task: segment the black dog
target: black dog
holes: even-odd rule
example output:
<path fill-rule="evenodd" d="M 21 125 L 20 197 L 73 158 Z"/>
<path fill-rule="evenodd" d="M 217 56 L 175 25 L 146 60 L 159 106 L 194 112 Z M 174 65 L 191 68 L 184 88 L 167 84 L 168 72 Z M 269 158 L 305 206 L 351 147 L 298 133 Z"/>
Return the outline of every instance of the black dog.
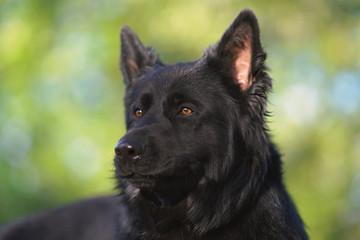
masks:
<path fill-rule="evenodd" d="M 254 14 L 249 10 L 243 10 L 216 45 L 207 50 L 202 58 L 194 62 L 177 64 L 168 66 L 162 63 L 155 52 L 143 46 L 134 33 L 126 26 L 121 31 L 121 67 L 126 85 L 126 120 L 128 131 L 116 146 L 115 167 L 120 186 L 124 192 L 117 199 L 107 198 L 92 200 L 30 218 L 8 225 L 3 231 L 3 239 L 105 239 L 170 240 L 262 239 L 308 239 L 301 220 L 282 182 L 281 161 L 274 145 L 270 142 L 265 121 L 267 94 L 271 89 L 271 79 L 266 72 L 265 60 L 266 56 L 260 44 L 258 23 Z"/>

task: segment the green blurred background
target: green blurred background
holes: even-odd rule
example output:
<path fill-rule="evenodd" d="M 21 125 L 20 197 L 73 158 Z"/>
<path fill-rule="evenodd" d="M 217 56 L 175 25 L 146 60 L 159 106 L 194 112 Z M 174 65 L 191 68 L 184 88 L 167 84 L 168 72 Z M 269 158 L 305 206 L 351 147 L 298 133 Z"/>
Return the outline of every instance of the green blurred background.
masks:
<path fill-rule="evenodd" d="M 112 162 L 114 146 L 125 131 L 123 116 L 123 102 L 124 88 L 118 67 L 120 26 L 127 24 L 136 31 L 144 43 L 154 46 L 160 53 L 164 62 L 191 61 L 201 57 L 204 48 L 216 42 L 241 9 L 248 7 L 254 10 L 258 17 L 261 29 L 262 42 L 268 54 L 268 64 L 272 70 L 271 75 L 274 79 L 274 92 L 270 97 L 269 107 L 272 113 L 269 123 L 273 136 L 283 155 L 286 184 L 298 207 L 308 227 L 308 231 L 312 239 L 360 239 L 360 28 L 360 1 L 354 0 L 255 1 L 225 0 L 192 1 L 188 0 L 157 1 L 131 0 L 64 0 L 60 1 L 36 0 L 0 0 L 0 223 L 26 214 L 91 196 L 115 193 Z"/>

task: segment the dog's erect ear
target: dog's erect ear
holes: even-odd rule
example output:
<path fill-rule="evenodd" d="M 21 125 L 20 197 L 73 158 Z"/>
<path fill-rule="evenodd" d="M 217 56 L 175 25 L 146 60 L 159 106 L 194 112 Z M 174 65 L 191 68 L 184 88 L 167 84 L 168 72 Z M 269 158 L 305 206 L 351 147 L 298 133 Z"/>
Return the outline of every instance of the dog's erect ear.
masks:
<path fill-rule="evenodd" d="M 153 51 L 149 48 L 145 47 L 140 41 L 136 35 L 129 27 L 125 25 L 121 30 L 121 48 L 120 67 L 123 74 L 124 80 L 128 88 L 133 85 L 137 75 L 148 68 L 152 68 L 157 61 L 158 55 Z"/>
<path fill-rule="evenodd" d="M 263 51 L 260 43 L 259 34 L 259 28 L 257 20 L 253 12 L 248 9 L 246 9 L 241 12 L 230 26 L 225 32 L 220 40 L 211 52 L 213 58 L 214 56 L 217 63 L 228 73 L 230 73 L 235 82 L 239 84 L 241 91 L 246 91 L 256 79 L 257 71 L 264 70 L 263 62 L 264 62 L 266 55 Z"/>

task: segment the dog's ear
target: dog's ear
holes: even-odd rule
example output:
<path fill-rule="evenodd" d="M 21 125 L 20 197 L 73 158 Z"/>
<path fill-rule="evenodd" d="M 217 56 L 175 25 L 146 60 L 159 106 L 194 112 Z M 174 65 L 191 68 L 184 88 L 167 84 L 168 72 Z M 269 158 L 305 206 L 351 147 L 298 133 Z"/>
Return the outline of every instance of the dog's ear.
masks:
<path fill-rule="evenodd" d="M 219 64 L 226 74 L 231 74 L 231 78 L 239 85 L 241 91 L 247 91 L 257 78 L 259 73 L 266 69 L 264 63 L 266 56 L 261 46 L 259 32 L 259 28 L 257 20 L 253 12 L 249 9 L 245 9 L 239 14 L 230 26 L 225 32 L 220 40 L 211 51 L 212 58 L 219 67 Z"/>
<path fill-rule="evenodd" d="M 121 30 L 121 46 L 120 67 L 123 74 L 125 84 L 129 87 L 133 86 L 135 82 L 137 75 L 141 73 L 154 66 L 158 59 L 158 55 L 153 51 L 149 48 L 145 47 L 140 41 L 137 36 L 129 27 L 125 25 Z"/>

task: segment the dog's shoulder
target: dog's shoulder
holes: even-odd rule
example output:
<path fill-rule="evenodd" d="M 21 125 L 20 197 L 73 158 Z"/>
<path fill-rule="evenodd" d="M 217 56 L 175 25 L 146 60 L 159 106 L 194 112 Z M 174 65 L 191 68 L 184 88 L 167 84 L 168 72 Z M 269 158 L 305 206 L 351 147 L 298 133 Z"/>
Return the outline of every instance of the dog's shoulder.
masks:
<path fill-rule="evenodd" d="M 114 239 L 118 220 L 121 215 L 126 214 L 126 212 L 117 207 L 122 199 L 112 196 L 101 197 L 89 199 L 47 211 L 28 216 L 6 224 L 0 228 L 0 240 L 6 240 L 15 239 L 20 240 L 25 239 L 30 240 L 34 239 L 39 240 L 43 239 L 50 240 L 58 240 L 76 239 L 80 240 L 99 239 L 105 240 L 110 239 Z"/>

